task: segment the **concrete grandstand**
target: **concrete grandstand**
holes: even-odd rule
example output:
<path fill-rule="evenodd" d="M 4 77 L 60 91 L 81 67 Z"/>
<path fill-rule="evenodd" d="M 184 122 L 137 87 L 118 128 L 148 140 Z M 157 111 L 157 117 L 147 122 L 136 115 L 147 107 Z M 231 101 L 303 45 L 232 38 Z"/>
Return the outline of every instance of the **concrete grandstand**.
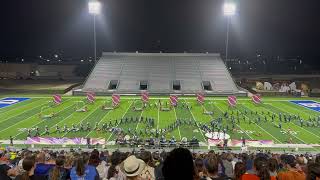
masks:
<path fill-rule="evenodd" d="M 74 90 L 74 94 L 80 94 L 84 92 L 93 91 L 99 94 L 109 94 L 115 92 L 123 94 L 131 94 L 140 93 L 141 90 L 147 90 L 153 94 L 170 94 L 175 93 L 187 95 L 188 94 L 194 94 L 200 91 L 204 92 L 208 95 L 227 95 L 231 94 L 242 95 L 246 95 L 246 92 L 239 90 L 232 77 L 221 58 L 219 54 L 181 53 L 103 53 L 101 58 L 97 63 L 81 89 Z"/>

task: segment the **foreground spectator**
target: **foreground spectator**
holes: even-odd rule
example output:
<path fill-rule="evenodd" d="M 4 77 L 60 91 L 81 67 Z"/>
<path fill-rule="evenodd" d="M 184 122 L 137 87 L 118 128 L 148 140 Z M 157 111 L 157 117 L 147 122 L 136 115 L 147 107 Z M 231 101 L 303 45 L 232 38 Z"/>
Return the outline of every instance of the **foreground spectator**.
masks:
<path fill-rule="evenodd" d="M 133 155 L 132 155 L 125 159 L 123 163 L 123 167 L 122 168 L 127 180 L 142 180 L 144 179 L 140 176 L 142 172 L 146 165 L 142 160 L 137 158 Z"/>
<path fill-rule="evenodd" d="M 16 176 L 18 172 L 17 169 L 11 168 L 8 164 L 9 162 L 5 154 L 5 151 L 1 150 L 0 151 L 0 180 L 11 180 L 11 176 L 15 177 Z"/>
<path fill-rule="evenodd" d="M 246 167 L 244 163 L 242 162 L 238 162 L 235 164 L 234 175 L 234 179 L 236 180 L 240 180 L 242 176 L 246 171 Z"/>
<path fill-rule="evenodd" d="M 89 155 L 86 153 L 81 153 L 83 154 L 76 159 L 75 167 L 72 168 L 70 174 L 71 180 L 99 180 L 99 176 L 97 171 L 95 167 L 90 165 L 88 165 L 89 159 Z"/>
<path fill-rule="evenodd" d="M 22 166 L 24 170 L 23 174 L 22 175 L 18 175 L 15 179 L 16 180 L 46 180 L 47 178 L 45 176 L 37 175 L 33 172 L 35 172 L 35 158 L 32 156 L 30 156 L 23 159 Z"/>
<path fill-rule="evenodd" d="M 242 175 L 241 179 L 244 180 L 276 180 L 276 177 L 274 176 L 270 176 L 270 174 L 268 166 L 268 162 L 267 158 L 263 157 L 258 157 L 254 159 L 253 168 L 253 172 L 247 172 L 246 174 Z"/>
<path fill-rule="evenodd" d="M 41 152 L 42 153 L 37 154 L 36 159 L 36 163 L 37 161 L 36 167 L 34 173 L 37 175 L 44 176 L 48 176 L 49 172 L 54 166 L 54 164 L 46 164 L 45 161 L 45 153 Z"/>
<path fill-rule="evenodd" d="M 196 176 L 196 174 L 193 162 L 193 158 L 190 151 L 187 149 L 182 148 L 178 148 L 173 150 L 172 150 L 167 157 L 164 162 L 162 170 L 163 174 L 165 180 L 193 180 Z"/>
<path fill-rule="evenodd" d="M 154 174 L 155 168 L 154 170 L 152 156 L 151 152 L 147 151 L 143 151 L 140 155 L 140 159 L 141 159 L 145 162 L 146 166 L 145 167 L 142 171 L 140 175 L 142 178 L 150 180 L 155 180 L 155 172 Z"/>
<path fill-rule="evenodd" d="M 49 172 L 49 179 L 52 180 L 65 180 L 70 179 L 70 174 L 68 170 L 64 168 L 65 158 L 64 156 L 58 156 L 56 159 L 56 164 L 54 168 Z"/>
<path fill-rule="evenodd" d="M 110 156 L 111 165 L 107 167 L 106 168 L 104 175 L 102 178 L 110 180 L 125 180 L 125 176 L 121 170 L 120 171 L 120 166 L 119 166 L 121 162 L 121 153 L 117 151 L 116 151 Z"/>
<path fill-rule="evenodd" d="M 287 171 L 280 172 L 278 175 L 278 180 L 305 180 L 306 177 L 304 172 L 297 166 L 297 162 L 294 156 L 292 155 L 285 155 L 283 162 L 284 162 L 284 166 L 286 170 Z"/>
<path fill-rule="evenodd" d="M 307 170 L 307 175 L 306 180 L 320 180 L 320 164 L 318 163 L 310 163 L 309 165 L 308 163 Z"/>
<path fill-rule="evenodd" d="M 206 171 L 207 172 L 205 176 L 200 179 L 203 180 L 220 180 L 231 179 L 226 176 L 219 176 L 218 171 L 219 165 L 219 161 L 217 157 L 215 156 L 211 156 L 205 161 L 205 165 Z"/>

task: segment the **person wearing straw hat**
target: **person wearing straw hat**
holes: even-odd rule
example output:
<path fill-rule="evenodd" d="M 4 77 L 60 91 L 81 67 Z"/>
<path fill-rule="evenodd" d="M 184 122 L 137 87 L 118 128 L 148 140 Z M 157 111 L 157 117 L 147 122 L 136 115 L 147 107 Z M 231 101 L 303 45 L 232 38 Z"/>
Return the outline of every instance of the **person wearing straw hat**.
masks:
<path fill-rule="evenodd" d="M 122 165 L 122 171 L 126 176 L 127 180 L 139 180 L 143 179 L 140 175 L 143 170 L 144 169 L 146 165 L 144 161 L 135 157 L 136 156 L 132 155 L 125 159 Z"/>

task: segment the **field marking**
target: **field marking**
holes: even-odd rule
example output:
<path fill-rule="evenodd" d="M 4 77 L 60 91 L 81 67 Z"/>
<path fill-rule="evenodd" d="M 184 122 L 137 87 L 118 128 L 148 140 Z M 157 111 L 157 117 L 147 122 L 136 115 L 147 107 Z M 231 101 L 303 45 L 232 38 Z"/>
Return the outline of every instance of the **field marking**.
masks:
<path fill-rule="evenodd" d="M 99 125 L 104 118 L 108 116 L 107 115 L 113 110 L 109 110 L 101 119 L 98 123 L 98 127 Z M 93 132 L 97 130 L 93 130 L 89 132 L 85 137 L 86 138 Z"/>
<path fill-rule="evenodd" d="M 180 140 L 182 139 L 180 129 L 178 125 L 178 129 Z M 175 118 L 177 122 L 177 117 L 175 109 L 175 107 L 173 107 L 175 115 Z"/>
<path fill-rule="evenodd" d="M 33 115 L 29 117 L 14 124 L 0 131 L 1 132 L 6 130 L 12 127 L 13 126 L 14 126 L 23 122 L 29 119 L 35 117 L 33 116 L 37 116 L 37 114 Z M 31 109 L 38 108 L 40 106 L 44 105 L 45 103 L 42 104 Z"/>
<path fill-rule="evenodd" d="M 101 107 L 99 106 L 96 107 L 98 108 L 94 108 L 94 110 L 88 114 L 88 115 L 83 118 L 82 119 L 79 123 L 76 123 L 76 125 L 79 125 L 81 123 L 92 114 L 99 108 Z M 65 134 L 61 137 L 65 137 L 69 132 L 65 132 L 67 133 L 63 133 Z"/>
<path fill-rule="evenodd" d="M 269 135 L 277 141 L 282 144 L 282 141 L 280 141 L 275 137 L 271 134 L 265 130 L 259 125 L 257 123 L 253 122 L 253 124 L 255 124 L 257 126 Z M 246 115 L 244 113 L 244 116 L 248 118 L 249 120 L 250 118 Z M 247 108 L 244 104 L 243 107 L 244 105 L 247 109 L 248 107 Z M 250 110 L 250 109 L 249 108 L 249 110 Z M 259 116 L 260 116 L 260 115 L 259 114 Z"/>
<path fill-rule="evenodd" d="M 132 105 L 134 101 L 132 101 L 131 104 L 130 104 L 121 118 L 124 118 L 128 111 Z M 107 143 L 113 134 L 112 131 L 111 133 L 107 140 L 106 139 L 106 143 Z M 117 128 L 119 124 L 117 124 L 116 127 Z M 140 117 L 140 119 L 141 119 L 141 118 Z"/>
<path fill-rule="evenodd" d="M 1 108 L 0 114 L 1 113 L 5 114 L 11 112 L 9 111 L 17 110 L 17 108 L 19 108 L 23 107 L 27 105 L 29 105 L 36 102 L 42 100 L 38 98 L 35 98 L 35 101 L 25 104 L 24 104 L 19 107 L 15 107 L 14 108 L 14 104 L 15 105 L 18 105 L 20 103 L 13 104 L 13 105 L 13 106 L 5 106 L 7 107 Z M 13 109 L 7 111 L 4 109 L 9 107 L 13 107 Z M 6 119 L 8 119 L 16 116 L 18 115 L 13 115 L 15 116 L 12 116 Z M 28 102 L 28 100 L 24 101 L 21 102 Z M 6 121 L 4 120 L 2 121 L 0 121 L 1 122 Z M 31 97 L 30 100 L 32 100 Z M 24 110 L 23 112 L 25 112 Z"/>
<path fill-rule="evenodd" d="M 137 130 L 139 124 L 141 120 L 142 115 L 144 111 L 142 109 L 140 116 L 139 115 L 139 120 L 136 126 L 135 130 Z"/>
<path fill-rule="evenodd" d="M 157 129 L 159 129 L 159 125 L 160 113 L 160 107 L 157 106 L 158 115 L 157 124 Z"/>
<path fill-rule="evenodd" d="M 5 119 L 5 120 L 0 121 L 0 123 L 6 122 L 7 121 L 12 118 L 19 116 L 24 113 L 32 110 L 39 107 L 44 105 L 46 103 L 42 103 L 44 104 L 41 104 L 37 106 L 30 109 L 24 111 L 18 114 Z M 0 131 L 1 133 L 3 130 Z"/>
<path fill-rule="evenodd" d="M 244 130 L 240 127 L 242 126 L 240 126 L 237 124 L 236 123 L 237 127 L 239 127 L 241 131 L 242 131 L 252 140 L 254 139 L 245 131 L 247 130 Z M 223 112 L 223 110 L 218 106 L 216 106 L 219 110 L 222 114 Z M 205 107 L 202 105 L 205 110 L 207 111 Z M 212 115 L 209 116 L 214 117 Z"/>
<path fill-rule="evenodd" d="M 191 114 L 195 123 L 196 123 L 197 127 L 199 130 L 202 136 L 205 141 L 206 145 L 208 140 L 207 141 L 204 135 L 203 135 L 202 131 L 199 126 L 197 121 L 191 110 L 188 108 L 188 110 Z M 185 103 L 189 103 L 185 100 L 184 99 Z"/>
<path fill-rule="evenodd" d="M 318 137 L 319 139 L 320 137 L 320 136 L 315 134 L 312 132 L 306 129 L 295 124 L 291 122 L 289 122 L 296 126 L 311 134 Z M 289 114 L 293 114 L 288 112 L 289 111 L 283 110 L 275 106 L 271 105 L 272 106 L 277 109 L 278 109 L 283 112 L 285 112 Z M 303 112 L 301 113 L 305 113 L 305 114 L 307 113 Z M 289 108 L 291 108 L 290 105 Z M 288 106 L 287 104 L 286 106 Z"/>
<path fill-rule="evenodd" d="M 42 120 L 32 126 L 28 128 L 32 128 L 38 125 L 39 124 L 44 122 L 45 121 L 47 120 L 40 119 Z M 72 106 L 71 104 L 70 106 L 66 106 L 68 107 L 62 109 L 57 112 L 57 114 L 66 109 Z M 18 136 L 23 133 L 25 133 L 23 132 L 25 131 L 21 132 L 14 136 L 14 138 Z"/>

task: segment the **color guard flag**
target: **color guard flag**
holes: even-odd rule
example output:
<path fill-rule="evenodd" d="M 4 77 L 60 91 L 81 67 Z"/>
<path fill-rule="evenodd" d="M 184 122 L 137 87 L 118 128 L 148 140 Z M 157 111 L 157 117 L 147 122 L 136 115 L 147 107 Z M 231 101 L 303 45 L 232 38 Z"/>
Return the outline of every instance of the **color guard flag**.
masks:
<path fill-rule="evenodd" d="M 93 92 L 87 92 L 87 100 L 91 103 L 93 103 L 95 100 L 95 93 Z"/>
<path fill-rule="evenodd" d="M 197 93 L 197 99 L 198 103 L 203 104 L 205 100 L 205 97 L 203 93 Z"/>
<path fill-rule="evenodd" d="M 253 95 L 252 97 L 252 101 L 256 104 L 260 104 L 261 103 L 261 99 L 260 95 Z"/>
<path fill-rule="evenodd" d="M 112 105 L 114 106 L 118 106 L 120 103 L 120 95 L 116 94 L 113 94 L 112 97 Z"/>
<path fill-rule="evenodd" d="M 60 104 L 62 102 L 62 98 L 61 95 L 56 94 L 54 95 L 53 96 L 53 102 L 56 104 Z"/>
<path fill-rule="evenodd" d="M 236 96 L 228 96 L 228 102 L 229 106 L 233 107 L 237 105 L 237 100 Z"/>
<path fill-rule="evenodd" d="M 143 91 L 141 94 L 141 100 L 145 103 L 147 103 L 149 100 L 149 93 L 147 91 Z"/>
<path fill-rule="evenodd" d="M 172 106 L 177 106 L 178 100 L 178 96 L 174 95 L 170 95 L 170 102 Z"/>

